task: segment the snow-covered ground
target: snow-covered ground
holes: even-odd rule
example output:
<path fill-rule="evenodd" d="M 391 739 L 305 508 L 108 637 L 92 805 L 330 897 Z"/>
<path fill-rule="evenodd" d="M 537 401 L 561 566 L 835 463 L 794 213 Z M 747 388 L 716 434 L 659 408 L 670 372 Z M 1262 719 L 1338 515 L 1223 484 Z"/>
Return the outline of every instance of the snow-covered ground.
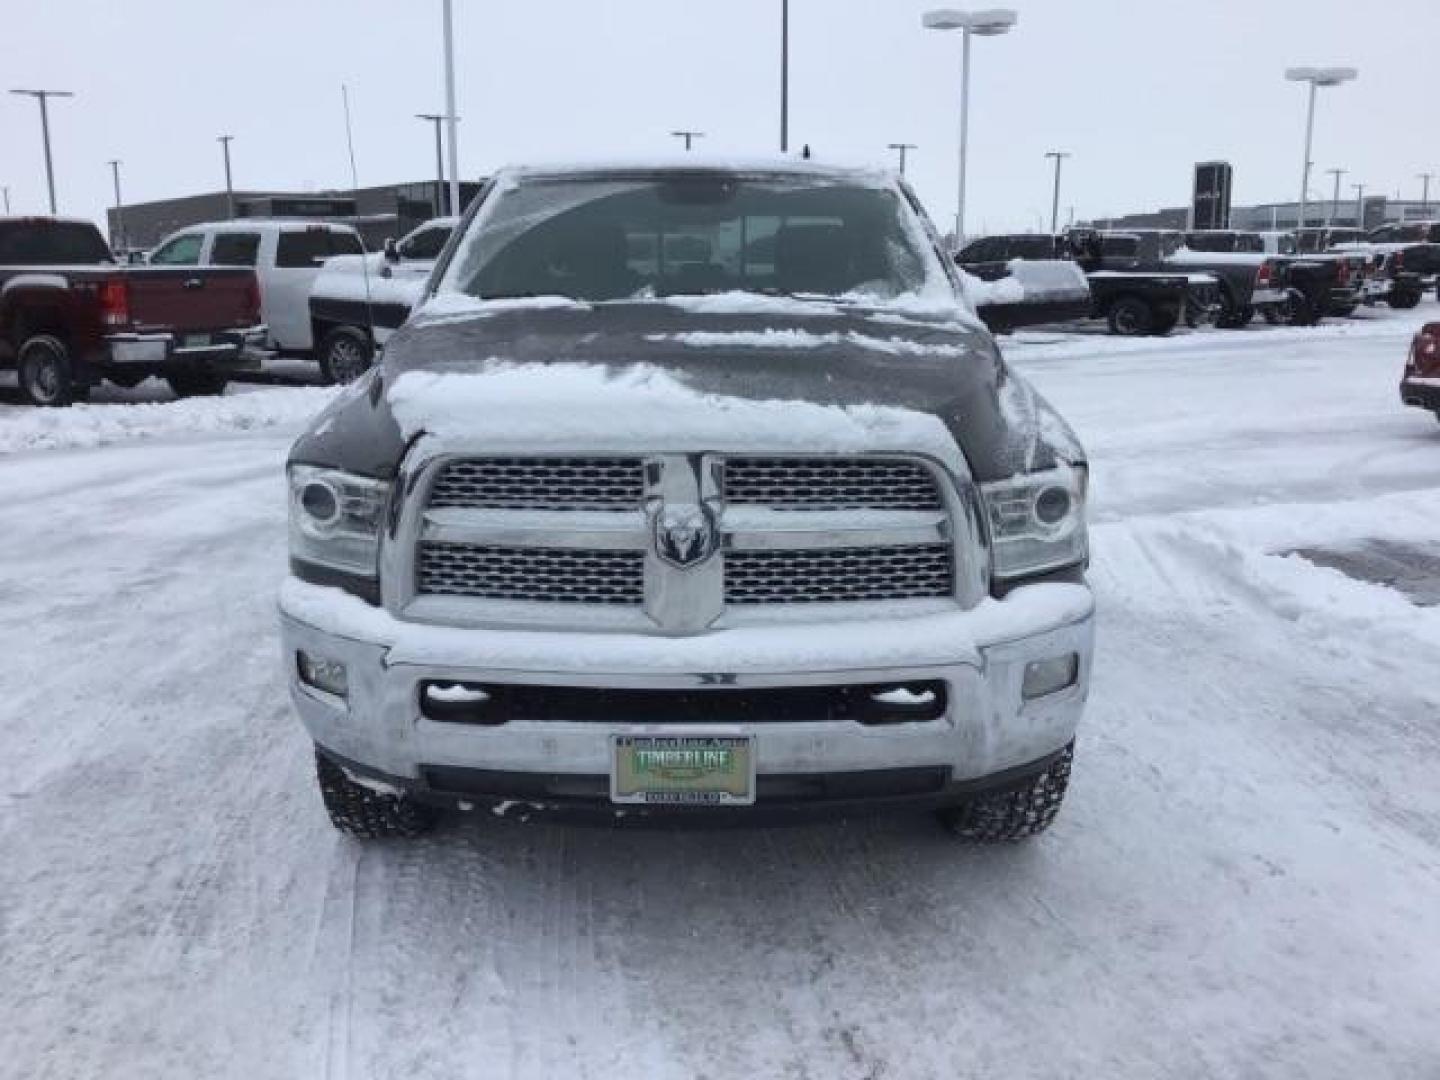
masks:
<path fill-rule="evenodd" d="M 331 832 L 312 787 L 308 747 L 284 697 L 272 602 L 285 563 L 281 463 L 290 433 L 329 391 L 265 388 L 210 402 L 99 405 L 46 415 L 0 404 L 0 1076 L 37 1078 L 610 1077 L 1418 1078 L 1440 1075 L 1440 612 L 1281 553 L 1297 547 L 1387 538 L 1435 548 L 1440 509 L 1440 424 L 1399 404 L 1395 384 L 1412 327 L 1439 314 L 1430 300 L 1417 310 L 1315 329 L 1201 333 L 1140 342 L 1027 333 L 1006 348 L 1077 427 L 1093 454 L 1094 582 L 1101 603 L 1100 656 L 1070 799 L 1055 829 L 1028 847 L 958 848 L 924 816 L 761 832 L 606 832 L 463 818 L 424 843 L 360 846 Z"/>

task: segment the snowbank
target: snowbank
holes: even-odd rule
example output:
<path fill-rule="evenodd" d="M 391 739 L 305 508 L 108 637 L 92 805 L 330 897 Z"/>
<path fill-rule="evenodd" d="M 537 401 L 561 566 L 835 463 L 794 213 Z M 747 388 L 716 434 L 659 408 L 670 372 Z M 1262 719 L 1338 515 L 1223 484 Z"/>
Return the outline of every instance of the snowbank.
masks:
<path fill-rule="evenodd" d="M 333 388 L 286 388 L 162 402 L 132 402 L 76 405 L 67 409 L 32 409 L 0 410 L 0 454 L 37 450 L 92 447 L 125 441 L 281 427 L 299 427 L 321 410 L 338 392 Z"/>

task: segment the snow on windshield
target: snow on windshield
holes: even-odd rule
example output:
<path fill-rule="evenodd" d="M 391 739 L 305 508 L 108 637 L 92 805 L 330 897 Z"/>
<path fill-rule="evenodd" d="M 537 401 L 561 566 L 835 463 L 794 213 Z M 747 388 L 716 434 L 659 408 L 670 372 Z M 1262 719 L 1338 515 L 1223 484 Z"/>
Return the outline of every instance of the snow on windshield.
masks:
<path fill-rule="evenodd" d="M 501 184 L 490 205 L 481 212 L 439 288 L 483 299 L 560 296 L 591 302 L 662 299 L 736 293 L 876 304 L 902 303 L 957 307 L 957 296 L 918 218 L 897 188 L 865 178 L 822 175 L 744 175 L 720 172 L 675 172 L 643 176 L 537 176 Z"/>

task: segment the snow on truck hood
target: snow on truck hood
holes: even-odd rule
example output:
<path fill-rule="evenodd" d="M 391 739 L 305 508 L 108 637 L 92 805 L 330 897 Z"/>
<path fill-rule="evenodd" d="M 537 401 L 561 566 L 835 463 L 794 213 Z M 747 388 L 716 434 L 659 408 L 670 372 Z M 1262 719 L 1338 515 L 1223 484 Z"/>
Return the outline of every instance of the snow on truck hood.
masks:
<path fill-rule="evenodd" d="M 296 445 L 291 460 L 393 473 L 406 448 L 417 436 L 430 435 L 452 445 L 485 452 L 862 452 L 927 454 L 985 481 L 1084 457 L 1062 419 L 1002 363 L 991 337 L 952 310 L 943 315 L 818 303 L 738 310 L 709 300 L 702 304 L 634 302 L 590 305 L 538 299 L 482 305 L 479 312 L 449 303 L 422 311 L 387 343 L 382 370 L 371 391 L 342 404 L 326 430 L 314 429 Z"/>

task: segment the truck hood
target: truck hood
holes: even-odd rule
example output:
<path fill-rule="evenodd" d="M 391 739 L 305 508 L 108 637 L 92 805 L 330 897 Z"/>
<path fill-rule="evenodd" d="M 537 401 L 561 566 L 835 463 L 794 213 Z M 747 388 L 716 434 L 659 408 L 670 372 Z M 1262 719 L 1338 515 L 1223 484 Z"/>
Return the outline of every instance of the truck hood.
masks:
<path fill-rule="evenodd" d="M 690 301 L 585 305 L 556 300 L 427 306 L 386 345 L 384 364 L 372 379 L 337 402 L 296 445 L 291 459 L 383 476 L 393 474 L 405 446 L 422 435 L 484 452 L 908 452 L 952 459 L 961 452 L 976 479 L 988 480 L 1084 459 L 1078 443 L 1054 410 L 1005 364 L 987 332 L 956 310 L 943 313 L 776 301 L 700 298 Z"/>

